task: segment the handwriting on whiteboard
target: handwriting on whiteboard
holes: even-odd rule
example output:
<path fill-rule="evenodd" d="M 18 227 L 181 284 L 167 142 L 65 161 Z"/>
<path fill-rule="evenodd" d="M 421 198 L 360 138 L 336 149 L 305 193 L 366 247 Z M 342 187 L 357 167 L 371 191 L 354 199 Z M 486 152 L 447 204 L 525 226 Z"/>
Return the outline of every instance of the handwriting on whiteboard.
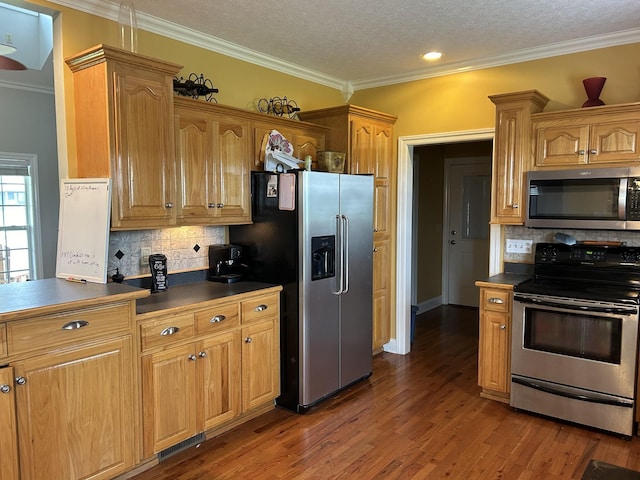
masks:
<path fill-rule="evenodd" d="M 76 184 L 65 184 L 64 188 L 65 192 L 65 197 L 69 198 L 74 196 L 77 192 L 92 191 L 97 191 L 104 187 L 99 185 L 89 184 L 83 184 L 80 183 Z"/>
<path fill-rule="evenodd" d="M 100 267 L 100 262 L 96 259 L 96 255 L 93 253 L 89 253 L 80 251 L 70 250 L 64 250 L 60 252 L 60 257 L 64 259 L 66 264 L 71 265 L 82 265 L 90 267 Z"/>

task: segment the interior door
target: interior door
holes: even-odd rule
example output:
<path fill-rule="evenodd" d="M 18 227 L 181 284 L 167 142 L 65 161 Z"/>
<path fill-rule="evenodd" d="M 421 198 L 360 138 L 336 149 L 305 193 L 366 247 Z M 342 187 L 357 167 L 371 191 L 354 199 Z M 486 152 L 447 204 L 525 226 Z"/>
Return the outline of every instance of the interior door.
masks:
<path fill-rule="evenodd" d="M 447 230 L 445 230 L 445 248 L 448 264 L 445 274 L 448 304 L 478 307 L 479 296 L 474 281 L 488 277 L 489 255 L 489 233 L 491 182 L 490 157 L 474 159 L 459 159 L 447 161 L 447 184 L 445 189 L 446 201 Z"/>

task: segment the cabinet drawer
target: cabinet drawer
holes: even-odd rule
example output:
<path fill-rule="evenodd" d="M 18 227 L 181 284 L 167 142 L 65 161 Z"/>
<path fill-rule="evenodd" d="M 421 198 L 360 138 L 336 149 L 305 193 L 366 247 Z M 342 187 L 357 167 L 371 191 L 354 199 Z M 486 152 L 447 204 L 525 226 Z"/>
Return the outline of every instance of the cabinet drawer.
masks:
<path fill-rule="evenodd" d="M 34 317 L 28 320 L 11 322 L 7 323 L 7 340 L 9 353 L 13 355 L 28 351 L 50 348 L 86 340 L 92 340 L 104 335 L 128 330 L 130 326 L 130 310 L 128 302 L 111 305 L 77 310 L 56 314 Z"/>
<path fill-rule="evenodd" d="M 242 301 L 241 305 L 242 319 L 242 323 L 245 323 L 275 317 L 279 312 L 279 294 L 273 294 Z"/>
<path fill-rule="evenodd" d="M 213 333 L 238 326 L 240 322 L 239 307 L 238 301 L 205 309 L 195 312 L 195 317 L 197 332 L 199 335 Z"/>
<path fill-rule="evenodd" d="M 180 314 L 162 317 L 157 320 L 144 323 L 140 325 L 141 345 L 142 351 L 155 347 L 168 345 L 180 340 L 192 338 L 195 333 L 193 312 L 186 314 Z"/>
<path fill-rule="evenodd" d="M 489 289 L 482 289 L 482 308 L 489 310 L 508 313 L 510 310 L 512 291 L 511 290 Z"/>

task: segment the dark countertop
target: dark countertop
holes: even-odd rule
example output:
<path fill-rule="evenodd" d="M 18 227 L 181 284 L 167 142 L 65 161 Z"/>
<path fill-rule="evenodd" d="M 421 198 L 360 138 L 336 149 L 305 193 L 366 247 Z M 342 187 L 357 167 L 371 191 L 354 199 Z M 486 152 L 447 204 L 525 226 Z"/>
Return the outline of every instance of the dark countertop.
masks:
<path fill-rule="evenodd" d="M 61 307 L 81 308 L 103 303 L 124 300 L 138 299 L 149 296 L 148 290 L 117 283 L 76 283 L 57 278 L 12 283 L 0 285 L 0 321 L 8 321 L 22 318 L 26 315 L 36 315 L 47 314 L 61 309 Z"/>
<path fill-rule="evenodd" d="M 533 276 L 526 274 L 500 273 L 483 280 L 476 281 L 476 286 L 496 286 L 500 285 L 512 287 L 530 279 Z"/>
<path fill-rule="evenodd" d="M 137 301 L 137 314 L 142 314 L 186 306 L 212 300 L 279 286 L 271 284 L 256 282 L 242 281 L 230 284 L 206 281 L 174 286 L 170 286 L 166 291 L 154 293 L 147 297 Z"/>

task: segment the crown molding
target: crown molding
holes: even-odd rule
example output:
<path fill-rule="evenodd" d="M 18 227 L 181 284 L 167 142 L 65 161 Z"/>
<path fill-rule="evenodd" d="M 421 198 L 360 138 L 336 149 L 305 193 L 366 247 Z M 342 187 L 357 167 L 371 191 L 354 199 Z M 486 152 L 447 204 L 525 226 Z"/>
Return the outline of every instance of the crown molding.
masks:
<path fill-rule="evenodd" d="M 360 90 L 443 76 L 536 60 L 598 49 L 640 42 L 640 29 L 633 29 L 623 31 L 552 44 L 528 49 L 524 49 L 497 56 L 488 57 L 471 62 L 462 62 L 410 72 L 405 74 L 395 75 L 364 80 L 352 80 L 353 90 Z"/>
<path fill-rule="evenodd" d="M 634 29 L 531 48 L 476 60 L 472 62 L 463 62 L 409 72 L 404 74 L 358 80 L 339 79 L 263 53 L 172 23 L 138 11 L 137 17 L 138 27 L 156 34 L 171 38 L 243 61 L 343 91 L 355 91 L 477 70 L 541 59 L 620 45 L 640 42 L 640 29 Z M 117 22 L 119 4 L 103 0 L 48 0 L 52 3 L 106 18 Z"/>
<path fill-rule="evenodd" d="M 345 80 L 336 78 L 266 54 L 205 34 L 142 12 L 136 12 L 138 28 L 166 37 L 221 54 L 243 61 L 316 83 L 340 90 L 344 87 Z M 118 22 L 118 16 L 119 4 L 102 0 L 84 0 L 80 3 L 76 0 L 49 0 L 53 3 Z"/>
<path fill-rule="evenodd" d="M 23 83 L 12 82 L 0 79 L 0 87 L 8 88 L 16 90 L 20 90 L 27 91 L 33 93 L 38 93 L 43 94 L 54 95 L 54 91 L 53 87 L 46 87 L 35 85 L 30 85 Z"/>

